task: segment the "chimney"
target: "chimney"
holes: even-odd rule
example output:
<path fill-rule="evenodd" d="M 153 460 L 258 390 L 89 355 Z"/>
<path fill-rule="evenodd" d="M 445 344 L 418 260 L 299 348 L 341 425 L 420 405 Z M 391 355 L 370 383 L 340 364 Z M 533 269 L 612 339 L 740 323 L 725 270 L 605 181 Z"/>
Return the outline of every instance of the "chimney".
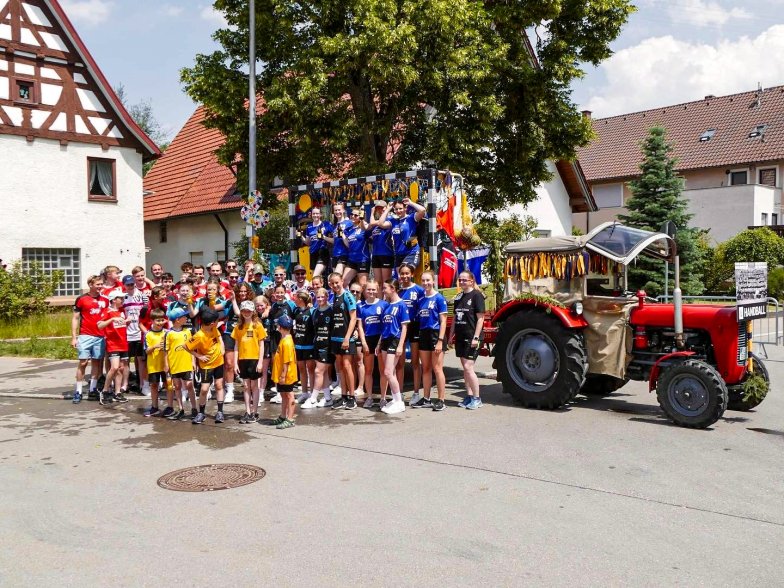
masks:
<path fill-rule="evenodd" d="M 707 100 L 715 99 L 716 97 L 717 96 L 710 94 L 712 95 L 706 95 L 704 99 Z"/>
<path fill-rule="evenodd" d="M 585 110 L 581 111 L 581 113 L 586 119 L 591 120 L 592 116 L 592 111 L 588 110 Z"/>

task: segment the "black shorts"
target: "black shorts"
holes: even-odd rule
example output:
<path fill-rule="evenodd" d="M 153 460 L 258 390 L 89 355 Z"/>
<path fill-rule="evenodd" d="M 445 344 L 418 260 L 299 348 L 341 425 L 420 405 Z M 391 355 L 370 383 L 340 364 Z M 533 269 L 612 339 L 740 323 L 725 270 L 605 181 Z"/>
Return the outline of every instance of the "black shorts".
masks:
<path fill-rule="evenodd" d="M 298 362 L 303 361 L 308 361 L 313 359 L 314 355 L 314 348 L 303 349 L 295 348 L 296 359 Z"/>
<path fill-rule="evenodd" d="M 472 360 L 476 360 L 479 354 L 479 351 L 481 347 L 481 340 L 476 347 L 471 347 L 472 338 L 464 338 L 456 337 L 455 342 L 455 351 L 457 357 Z"/>
<path fill-rule="evenodd" d="M 356 271 L 359 273 L 369 273 L 370 269 L 370 264 L 369 259 L 361 262 L 356 262 L 348 261 L 347 267 Z"/>
<path fill-rule="evenodd" d="M 331 258 L 332 266 L 334 267 L 340 264 L 342 264 L 345 266 L 348 262 L 348 256 L 346 255 L 342 255 L 340 256 L 336 256 Z"/>
<path fill-rule="evenodd" d="M 152 384 L 153 383 L 165 383 L 166 379 L 166 372 L 155 372 L 153 373 L 148 373 L 148 382 Z"/>
<path fill-rule="evenodd" d="M 400 337 L 392 337 L 388 338 L 381 339 L 380 351 L 394 354 L 397 352 L 397 348 L 400 342 Z"/>
<path fill-rule="evenodd" d="M 412 320 L 408 324 L 406 335 L 406 341 L 410 344 L 418 344 L 420 339 L 420 331 L 419 326 L 417 322 Z"/>
<path fill-rule="evenodd" d="M 394 267 L 394 256 L 388 255 L 374 255 L 372 258 L 372 267 L 375 269 L 390 269 Z"/>
<path fill-rule="evenodd" d="M 193 372 L 191 371 L 187 371 L 185 372 L 181 372 L 176 374 L 172 374 L 172 379 L 179 379 L 183 381 L 191 381 L 193 378 Z"/>
<path fill-rule="evenodd" d="M 111 352 L 107 352 L 107 358 L 111 359 L 112 358 L 118 358 L 121 360 L 127 360 L 129 359 L 129 355 L 128 351 L 113 351 Z"/>
<path fill-rule="evenodd" d="M 365 337 L 369 352 L 371 354 L 375 353 L 375 349 L 376 349 L 380 340 L 380 335 L 375 335 L 371 336 L 367 336 Z"/>
<path fill-rule="evenodd" d="M 230 332 L 223 332 L 222 335 L 222 339 L 224 346 L 224 351 L 226 352 L 235 351 L 236 347 L 236 340 L 231 336 Z"/>
<path fill-rule="evenodd" d="M 203 384 L 218 380 L 223 379 L 224 375 L 224 367 L 225 366 L 221 365 L 217 367 L 210 369 L 199 369 L 200 382 Z"/>
<path fill-rule="evenodd" d="M 342 341 L 330 341 L 330 352 L 333 356 L 344 355 L 355 355 L 357 352 L 357 347 L 356 340 L 350 338 L 348 348 L 344 349 L 342 346 Z"/>
<path fill-rule="evenodd" d="M 279 394 L 280 393 L 289 393 L 293 392 L 294 388 L 294 384 L 287 384 L 277 383 L 276 387 Z"/>
<path fill-rule="evenodd" d="M 333 364 L 335 361 L 335 357 L 330 352 L 330 348 L 315 348 L 313 357 L 317 362 L 327 364 Z"/>
<path fill-rule="evenodd" d="M 256 369 L 258 362 L 257 360 L 242 359 L 238 361 L 238 366 L 241 379 L 245 379 L 254 380 L 258 379 L 260 376 Z"/>
<path fill-rule="evenodd" d="M 425 329 L 419 331 L 419 349 L 423 351 L 434 351 L 438 340 L 439 330 L 429 329 Z M 442 350 L 443 348 L 443 342 L 442 344 Z"/>
<path fill-rule="evenodd" d="M 142 357 L 146 359 L 146 355 L 142 341 L 128 341 L 128 357 Z"/>
<path fill-rule="evenodd" d="M 264 351 L 263 358 L 266 359 L 270 359 L 272 356 L 272 347 L 271 340 L 268 338 L 264 340 Z"/>
<path fill-rule="evenodd" d="M 330 257 L 328 249 L 322 248 L 315 254 L 310 254 L 310 267 L 311 271 L 315 270 L 317 264 L 321 263 L 322 265 L 329 266 L 330 261 Z"/>

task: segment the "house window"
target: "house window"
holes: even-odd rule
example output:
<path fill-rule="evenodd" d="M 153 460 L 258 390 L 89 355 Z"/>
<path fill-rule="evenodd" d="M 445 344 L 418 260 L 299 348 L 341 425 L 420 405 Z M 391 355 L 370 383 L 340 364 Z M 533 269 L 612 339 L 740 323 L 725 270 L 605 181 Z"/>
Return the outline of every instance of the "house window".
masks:
<path fill-rule="evenodd" d="M 34 81 L 16 79 L 16 93 L 14 97 L 17 102 L 32 103 L 36 103 L 37 101 L 36 85 Z"/>
<path fill-rule="evenodd" d="M 88 157 L 88 200 L 93 201 L 106 201 L 117 202 L 116 179 L 116 162 L 112 159 L 104 159 Z"/>
<path fill-rule="evenodd" d="M 215 260 L 220 262 L 221 260 L 225 261 L 226 257 L 225 251 L 220 250 L 215 252 Z"/>
<path fill-rule="evenodd" d="M 763 226 L 767 226 L 768 224 L 768 214 L 766 213 L 761 213 L 761 225 Z"/>
<path fill-rule="evenodd" d="M 733 186 L 738 185 L 743 185 L 748 184 L 748 170 L 740 170 L 736 171 L 729 171 L 729 185 Z"/>
<path fill-rule="evenodd" d="M 702 142 L 706 142 L 713 138 L 715 134 L 716 130 L 715 128 L 712 128 L 707 130 L 700 136 L 699 141 Z"/>
<path fill-rule="evenodd" d="M 194 265 L 203 265 L 203 251 L 193 251 L 189 253 L 190 257 L 190 262 Z"/>
<path fill-rule="evenodd" d="M 159 222 L 159 239 L 160 243 L 167 243 L 167 221 L 164 220 Z"/>
<path fill-rule="evenodd" d="M 765 133 L 767 128 L 767 124 L 760 124 L 755 126 L 749 134 L 747 138 L 757 138 L 762 137 Z"/>
<path fill-rule="evenodd" d="M 623 184 L 619 183 L 615 184 L 593 185 L 591 188 L 593 194 L 597 205 L 600 209 L 605 208 L 623 207 Z"/>
<path fill-rule="evenodd" d="M 38 264 L 45 273 L 51 273 L 59 269 L 63 275 L 63 279 L 54 292 L 54 296 L 72 296 L 79 295 L 83 289 L 81 282 L 80 261 L 80 249 L 27 248 L 22 248 L 22 264 L 25 269 L 29 269 L 33 263 Z"/>
<path fill-rule="evenodd" d="M 778 225 L 778 214 L 776 213 L 772 213 L 771 218 L 771 225 L 776 226 Z"/>
<path fill-rule="evenodd" d="M 759 170 L 759 184 L 771 186 L 775 187 L 777 182 L 777 168 L 766 168 Z"/>

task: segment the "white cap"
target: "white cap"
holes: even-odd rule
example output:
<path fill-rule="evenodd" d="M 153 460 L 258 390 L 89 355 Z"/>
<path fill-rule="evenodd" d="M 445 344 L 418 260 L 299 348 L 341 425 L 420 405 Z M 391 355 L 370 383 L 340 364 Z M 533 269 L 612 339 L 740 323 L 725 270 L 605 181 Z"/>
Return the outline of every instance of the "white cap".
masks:
<path fill-rule="evenodd" d="M 247 310 L 251 311 L 255 311 L 255 306 L 253 302 L 251 301 L 245 300 L 247 301 L 243 301 L 240 305 L 240 310 L 243 311 Z"/>

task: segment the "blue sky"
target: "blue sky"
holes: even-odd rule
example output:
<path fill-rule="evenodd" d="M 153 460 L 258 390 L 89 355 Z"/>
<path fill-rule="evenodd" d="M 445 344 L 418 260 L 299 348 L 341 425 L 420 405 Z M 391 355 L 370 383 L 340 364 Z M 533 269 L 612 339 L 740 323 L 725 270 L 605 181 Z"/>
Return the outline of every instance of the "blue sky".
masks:
<path fill-rule="evenodd" d="M 759 82 L 765 87 L 784 83 L 784 0 L 636 0 L 638 9 L 612 47 L 616 54 L 596 68 L 588 67 L 585 78 L 573 86 L 573 98 L 578 107 L 592 110 L 596 118 L 699 99 L 709 94 L 721 95 L 755 89 Z M 181 89 L 178 70 L 192 64 L 196 53 L 208 53 L 217 48 L 210 36 L 223 22 L 208 0 L 132 0 L 60 0 L 88 47 L 112 85 L 124 84 L 130 102 L 149 100 L 159 121 L 172 139 L 196 107 Z"/>

